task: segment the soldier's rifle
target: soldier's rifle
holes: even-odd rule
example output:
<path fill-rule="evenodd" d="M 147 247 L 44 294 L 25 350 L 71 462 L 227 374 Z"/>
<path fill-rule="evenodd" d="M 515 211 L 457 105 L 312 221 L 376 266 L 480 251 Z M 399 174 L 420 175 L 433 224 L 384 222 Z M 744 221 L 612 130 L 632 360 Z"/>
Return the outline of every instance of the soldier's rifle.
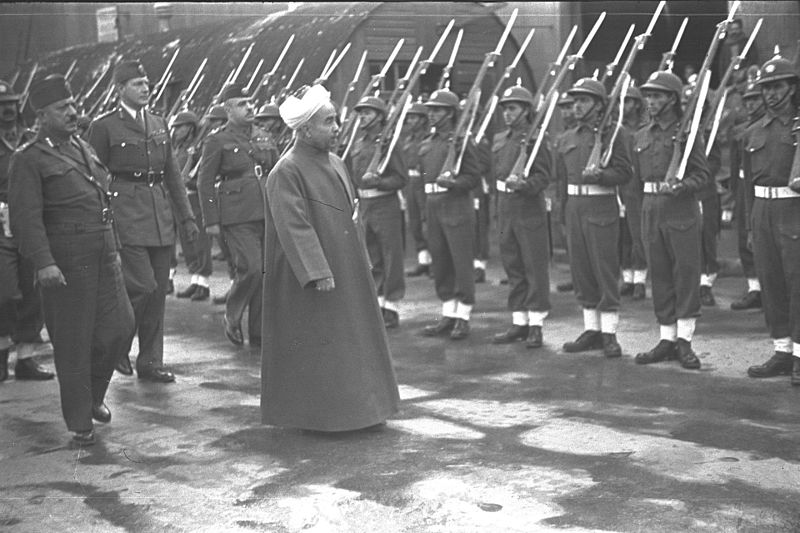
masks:
<path fill-rule="evenodd" d="M 365 63 L 367 55 L 367 50 L 364 50 L 358 64 L 352 79 L 348 84 L 340 104 L 340 122 L 343 122 L 348 115 L 348 108 L 347 104 L 350 94 L 354 92 L 357 83 L 359 79 Z"/>
<path fill-rule="evenodd" d="M 252 97 L 255 103 L 258 104 L 259 102 L 260 93 L 270 84 L 278 69 L 282 63 L 296 35 L 292 34 L 286 43 L 275 63 L 272 69 L 266 73 L 265 73 L 255 90 Z"/>
<path fill-rule="evenodd" d="M 796 148 L 789 177 L 789 187 L 796 192 L 800 192 L 800 107 L 794 111 L 796 114 L 792 131 L 792 135 L 794 136 Z M 800 71 L 800 40 L 798 40 L 794 61 L 796 71 Z"/>
<path fill-rule="evenodd" d="M 153 107 L 159 100 L 168 81 L 172 74 L 172 69 L 175 61 L 182 47 L 177 46 L 176 49 L 163 72 L 161 77 L 152 90 L 148 107 Z"/>
<path fill-rule="evenodd" d="M 725 105 L 729 92 L 728 83 L 734 72 L 739 69 L 749 51 L 762 24 L 764 18 L 760 18 L 757 22 L 748 40 L 739 55 L 733 57 L 721 80 L 708 108 L 708 112 L 701 121 L 701 131 L 708 132 L 706 147 L 706 156 L 708 156 L 715 142 Z"/>
<path fill-rule="evenodd" d="M 247 49 L 234 72 L 230 78 L 230 83 L 236 83 L 239 76 L 251 54 L 255 44 L 253 41 Z"/>
<path fill-rule="evenodd" d="M 24 110 L 28 100 L 30 88 L 33 81 L 34 77 L 38 70 L 39 66 L 38 62 L 36 62 L 31 69 L 22 90 L 20 94 L 19 112 L 22 113 L 23 109 Z"/>
<path fill-rule="evenodd" d="M 541 109 L 546 101 L 542 96 L 550 90 L 553 81 L 562 68 L 564 60 L 568 57 L 567 55 L 578 28 L 577 24 L 573 26 L 555 61 L 549 64 L 544 77 L 538 87 L 533 99 L 537 112 Z"/>
<path fill-rule="evenodd" d="M 458 157 L 456 161 L 455 168 L 460 169 L 463 161 L 463 158 L 470 140 L 473 136 L 473 131 L 474 125 L 477 119 L 478 112 L 480 105 L 481 91 L 480 88 L 472 102 L 472 106 L 464 110 L 465 113 L 468 113 L 469 117 L 461 146 L 458 153 Z"/>
<path fill-rule="evenodd" d="M 301 58 L 292 75 L 285 85 L 283 86 L 275 97 L 275 101 L 279 104 L 283 102 L 286 97 L 291 89 L 298 76 L 299 72 L 304 64 L 305 58 Z"/>
<path fill-rule="evenodd" d="M 256 68 L 253 71 L 245 88 L 245 92 L 249 95 L 251 91 L 256 78 L 262 67 L 264 63 L 264 59 L 262 57 L 257 64 Z"/>
<path fill-rule="evenodd" d="M 198 81 L 195 85 L 191 92 L 187 96 L 185 102 L 185 108 L 189 108 L 193 100 L 198 88 L 202 85 L 206 77 L 206 73 L 203 73 L 200 77 Z"/>
<path fill-rule="evenodd" d="M 325 83 L 329 79 L 333 72 L 338 66 L 348 51 L 351 47 L 351 43 L 349 41 L 344 48 L 338 55 L 335 60 L 328 68 L 324 69 L 320 77 L 315 80 L 312 84 L 321 84 Z"/>
<path fill-rule="evenodd" d="M 188 86 L 182 90 L 178 97 L 169 111 L 166 116 L 167 121 L 178 112 L 181 108 L 186 106 L 189 100 L 188 96 L 191 92 L 193 96 L 209 58 L 205 57 L 195 72 Z"/>
<path fill-rule="evenodd" d="M 613 76 L 616 69 L 622 57 L 622 55 L 627 48 L 629 42 L 635 28 L 635 24 L 631 24 L 627 33 L 615 57 L 612 62 L 606 65 L 605 69 L 600 81 L 605 85 L 608 79 Z"/>
<path fill-rule="evenodd" d="M 670 50 L 664 53 L 657 69 L 659 71 L 666 71 L 664 70 L 672 71 L 674 64 L 674 59 L 678 47 L 681 41 L 689 20 L 686 16 L 682 22 L 677 33 Z"/>
<path fill-rule="evenodd" d="M 398 80 L 392 92 L 387 100 L 387 105 L 391 111 L 397 104 L 399 95 L 404 92 L 406 88 L 420 58 L 422 53 L 423 47 L 419 45 L 408 67 L 404 76 Z"/>
<path fill-rule="evenodd" d="M 532 28 L 527 35 L 513 61 L 505 68 L 503 76 L 501 76 L 491 93 L 484 108 L 482 122 L 475 136 L 475 142 L 479 143 L 483 137 L 493 116 L 500 98 L 500 94 L 502 87 L 505 83 L 513 74 L 521 58 L 528 46 L 535 32 L 535 28 Z"/>
<path fill-rule="evenodd" d="M 77 60 L 75 58 L 71 63 L 64 75 L 65 78 L 67 82 L 69 82 L 73 75 L 75 71 L 75 68 L 77 64 Z"/>
<path fill-rule="evenodd" d="M 447 63 L 443 70 L 442 75 L 437 85 L 437 90 L 445 89 L 449 89 L 451 73 L 456 59 L 464 32 L 462 27 L 458 32 L 451 54 Z"/>
<path fill-rule="evenodd" d="M 21 70 L 18 66 L 14 73 L 11 78 L 10 77 L 9 83 L 12 89 L 15 86 L 20 74 Z"/>

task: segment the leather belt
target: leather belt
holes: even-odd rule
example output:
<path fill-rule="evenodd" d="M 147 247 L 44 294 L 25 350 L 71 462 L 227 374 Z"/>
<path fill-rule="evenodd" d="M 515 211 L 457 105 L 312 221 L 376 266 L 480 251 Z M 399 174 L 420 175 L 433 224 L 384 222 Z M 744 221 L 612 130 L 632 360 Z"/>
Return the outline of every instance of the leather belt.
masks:
<path fill-rule="evenodd" d="M 449 192 L 450 189 L 440 186 L 435 183 L 426 183 L 424 187 L 425 194 L 436 194 Z"/>
<path fill-rule="evenodd" d="M 163 182 L 164 172 L 162 171 L 157 172 L 151 171 L 129 171 L 127 172 L 114 172 L 113 175 L 114 179 L 120 179 L 124 181 L 136 183 L 144 183 L 150 186 L 161 183 Z"/>
<path fill-rule="evenodd" d="M 358 194 L 361 199 L 365 199 L 376 198 L 396 194 L 396 191 L 386 191 L 373 188 L 371 189 L 358 189 Z"/>
<path fill-rule="evenodd" d="M 77 234 L 96 232 L 111 230 L 113 227 L 111 223 L 87 223 L 79 222 L 71 223 L 65 222 L 61 223 L 45 224 L 45 229 L 47 234 L 52 235 Z"/>
<path fill-rule="evenodd" d="M 788 187 L 774 187 L 760 186 L 756 185 L 754 188 L 755 197 L 763 199 L 777 199 L 800 198 L 800 193 L 794 191 Z"/>
<path fill-rule="evenodd" d="M 643 182 L 643 192 L 649 194 L 659 194 L 660 184 L 662 182 L 656 182 L 653 181 L 649 182 Z"/>
<path fill-rule="evenodd" d="M 582 185 L 572 184 L 567 184 L 567 193 L 571 196 L 600 196 L 615 195 L 616 191 L 614 187 L 609 187 L 591 184 Z"/>

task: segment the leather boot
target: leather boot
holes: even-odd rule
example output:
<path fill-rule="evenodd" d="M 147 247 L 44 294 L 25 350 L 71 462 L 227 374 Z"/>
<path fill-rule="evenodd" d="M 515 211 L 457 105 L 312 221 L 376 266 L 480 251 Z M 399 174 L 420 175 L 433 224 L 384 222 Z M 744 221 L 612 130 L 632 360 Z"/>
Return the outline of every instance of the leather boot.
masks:
<path fill-rule="evenodd" d="M 474 283 L 484 283 L 486 280 L 485 270 L 481 268 L 475 268 L 473 273 L 474 277 Z"/>
<path fill-rule="evenodd" d="M 758 309 L 762 308 L 761 294 L 760 291 L 750 291 L 740 299 L 735 302 L 731 303 L 730 308 L 734 310 Z"/>
<path fill-rule="evenodd" d="M 464 339 L 468 336 L 470 331 L 469 322 L 463 319 L 456 319 L 454 326 L 450 334 L 450 340 L 460 340 Z"/>
<path fill-rule="evenodd" d="M 716 302 L 712 292 L 711 287 L 705 286 L 700 286 L 700 301 L 703 306 L 711 307 L 716 306 Z"/>
<path fill-rule="evenodd" d="M 614 358 L 621 357 L 622 353 L 621 347 L 618 342 L 615 334 L 611 333 L 602 333 L 603 352 L 605 357 L 610 358 Z"/>
<path fill-rule="evenodd" d="M 634 288 L 634 284 L 625 282 L 622 285 L 619 292 L 620 296 L 630 296 L 633 294 Z"/>
<path fill-rule="evenodd" d="M 195 293 L 195 292 L 200 286 L 194 283 L 185 289 L 176 293 L 176 298 L 191 298 Z"/>
<path fill-rule="evenodd" d="M 526 348 L 533 349 L 543 347 L 543 343 L 542 326 L 529 326 L 529 331 L 528 336 L 526 342 Z"/>
<path fill-rule="evenodd" d="M 427 326 L 422 330 L 421 334 L 422 336 L 431 337 L 444 336 L 450 334 L 454 327 L 457 319 L 450 317 L 443 317 L 436 324 Z"/>
<path fill-rule="evenodd" d="M 399 327 L 399 316 L 397 312 L 392 310 L 387 309 L 383 309 L 382 311 L 384 323 L 386 329 L 391 329 Z"/>
<path fill-rule="evenodd" d="M 600 331 L 592 330 L 586 330 L 574 341 L 565 343 L 563 346 L 563 351 L 571 353 L 580 352 L 599 349 L 603 349 L 603 338 Z"/>
<path fill-rule="evenodd" d="M 677 356 L 676 347 L 676 343 L 665 339 L 662 339 L 654 348 L 647 352 L 639 353 L 635 356 L 635 362 L 638 364 L 650 364 L 665 361 L 674 360 Z"/>
<path fill-rule="evenodd" d="M 209 299 L 210 294 L 210 290 L 208 287 L 200 286 L 198 286 L 192 295 L 190 299 L 192 301 L 205 301 Z"/>
<path fill-rule="evenodd" d="M 790 380 L 792 386 L 800 386 L 800 357 L 793 357 L 793 366 Z"/>
<path fill-rule="evenodd" d="M 15 380 L 49 380 L 54 378 L 54 374 L 40 366 L 33 358 L 25 358 L 27 359 L 18 360 L 15 367 Z"/>
<path fill-rule="evenodd" d="M 492 342 L 495 344 L 507 344 L 526 339 L 528 335 L 529 326 L 525 325 L 513 325 L 505 331 L 494 336 Z"/>
<path fill-rule="evenodd" d="M 5 381 L 8 377 L 8 366 L 9 348 L 5 348 L 7 349 L 0 350 L 0 382 Z"/>
<path fill-rule="evenodd" d="M 428 274 L 429 272 L 429 265 L 417 264 L 415 267 L 408 270 L 404 273 L 408 277 L 416 277 Z"/>
<path fill-rule="evenodd" d="M 644 300 L 646 297 L 646 287 L 644 283 L 635 283 L 634 286 L 632 296 L 632 300 Z"/>
<path fill-rule="evenodd" d="M 690 342 L 682 338 L 678 338 L 676 344 L 677 357 L 682 367 L 686 369 L 700 369 L 701 363 L 692 349 Z"/>
<path fill-rule="evenodd" d="M 781 375 L 787 375 L 793 372 L 793 362 L 792 354 L 785 352 L 780 352 L 776 351 L 765 363 L 749 367 L 747 372 L 749 377 L 756 378 L 766 378 Z"/>

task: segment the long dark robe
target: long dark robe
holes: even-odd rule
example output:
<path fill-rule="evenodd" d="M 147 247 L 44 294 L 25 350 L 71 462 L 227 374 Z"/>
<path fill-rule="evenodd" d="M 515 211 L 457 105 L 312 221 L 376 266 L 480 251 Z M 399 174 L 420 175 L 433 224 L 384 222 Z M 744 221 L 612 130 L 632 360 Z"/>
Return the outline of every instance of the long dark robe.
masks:
<path fill-rule="evenodd" d="M 265 424 L 323 431 L 343 431 L 367 427 L 384 421 L 397 410 L 399 396 L 385 331 L 371 275 L 359 220 L 354 220 L 353 190 L 341 158 L 298 142 L 276 165 L 266 180 L 265 258 L 262 342 L 262 420 Z M 331 276 L 335 279 L 335 289 L 329 293 L 316 290 L 313 281 Z"/>

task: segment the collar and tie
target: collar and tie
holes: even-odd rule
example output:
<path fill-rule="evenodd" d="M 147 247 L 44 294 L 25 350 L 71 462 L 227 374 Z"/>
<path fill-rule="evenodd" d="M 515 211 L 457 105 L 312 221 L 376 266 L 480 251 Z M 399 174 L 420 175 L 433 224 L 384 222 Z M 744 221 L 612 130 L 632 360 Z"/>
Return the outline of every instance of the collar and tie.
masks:
<path fill-rule="evenodd" d="M 141 109 L 137 111 L 136 116 L 136 121 L 140 127 L 144 130 L 146 130 L 146 125 L 144 115 L 144 109 Z"/>

